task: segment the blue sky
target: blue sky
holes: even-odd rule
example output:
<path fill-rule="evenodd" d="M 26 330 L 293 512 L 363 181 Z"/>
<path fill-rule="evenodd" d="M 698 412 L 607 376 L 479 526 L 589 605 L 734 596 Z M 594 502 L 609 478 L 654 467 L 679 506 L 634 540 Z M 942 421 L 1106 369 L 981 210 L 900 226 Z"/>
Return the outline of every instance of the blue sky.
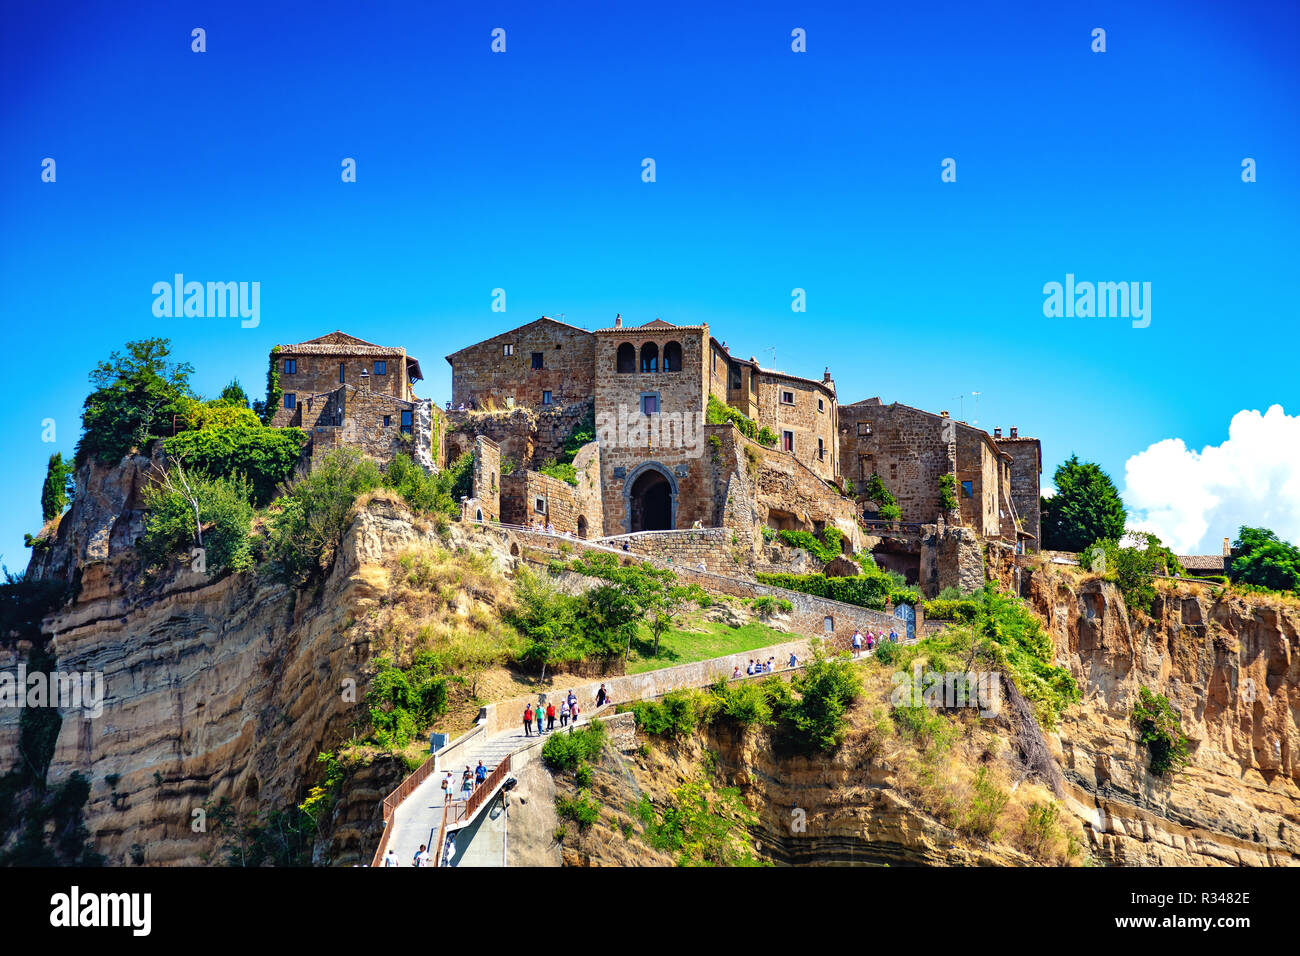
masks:
<path fill-rule="evenodd" d="M 1042 437 L 1046 479 L 1071 452 L 1101 463 L 1123 487 L 1126 460 L 1165 439 L 1194 450 L 1224 444 L 1234 414 L 1276 405 L 1300 414 L 1300 380 L 1287 359 L 1295 344 L 1298 229 L 1296 6 L 1171 3 L 841 5 L 756 3 L 704 10 L 698 5 L 376 3 L 47 3 L 7 9 L 0 37 L 0 273 L 8 344 L 0 356 L 7 466 L 1 474 L 0 554 L 12 569 L 26 564 L 22 533 L 39 528 L 39 489 L 50 452 L 73 450 L 90 368 L 132 338 L 167 335 L 209 396 L 234 376 L 258 395 L 270 346 L 338 330 L 406 348 L 423 362 L 422 396 L 449 397 L 449 352 L 546 313 L 589 328 L 625 321 L 705 322 L 738 352 L 814 378 L 829 364 L 844 402 L 875 395 Z M 178 273 L 199 281 L 260 281 L 260 326 L 244 330 L 237 319 L 153 317 L 151 286 Z M 1151 327 L 1136 330 L 1123 318 L 1044 318 L 1042 286 L 1065 278 L 1152 283 Z M 1300 482 L 1299 448 L 1269 469 L 1269 501 Z M 1235 531 L 1223 509 L 1205 515 L 1204 543 Z M 190 52 L 192 28 L 206 29 L 207 53 Z M 1257 160 L 1258 182 L 1241 182 L 1242 158 Z M 342 158 L 357 160 L 357 183 L 341 182 Z M 793 28 L 807 30 L 807 53 L 790 51 Z M 940 162 L 956 159 L 957 182 L 940 182 Z M 806 289 L 807 313 L 790 311 L 793 288 Z M 506 289 L 507 313 L 491 312 L 492 289 Z M 1106 53 L 1090 51 L 1093 28 L 1106 29 Z M 57 182 L 41 182 L 43 158 L 56 159 Z M 495 27 L 506 29 L 506 53 L 490 52 Z M 643 158 L 656 160 L 657 182 L 641 182 Z M 45 418 L 56 420 L 57 442 L 41 442 Z"/>

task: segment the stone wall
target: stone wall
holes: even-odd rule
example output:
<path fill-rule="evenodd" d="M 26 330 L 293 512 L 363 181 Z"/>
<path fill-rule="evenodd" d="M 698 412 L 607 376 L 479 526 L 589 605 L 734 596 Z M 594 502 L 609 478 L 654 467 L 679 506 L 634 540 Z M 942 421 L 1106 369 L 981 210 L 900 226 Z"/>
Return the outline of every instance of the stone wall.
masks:
<path fill-rule="evenodd" d="M 839 407 L 841 474 L 852 479 L 859 492 L 873 473 L 879 474 L 885 486 L 896 498 L 904 522 L 933 522 L 941 511 L 938 481 L 941 475 L 954 472 L 956 457 L 955 443 L 944 440 L 948 420 L 901 404 L 881 405 L 878 399 Z"/>
<path fill-rule="evenodd" d="M 500 451 L 499 446 L 493 441 L 485 436 L 476 436 L 472 480 L 473 494 L 477 506 L 473 516 L 476 520 L 480 511 L 483 520 L 496 521 L 501 520 Z"/>
<path fill-rule="evenodd" d="M 664 531 L 643 532 L 606 538 L 602 543 L 638 556 L 654 558 L 676 569 L 683 568 L 698 570 L 702 561 L 706 570 L 716 574 L 753 576 L 753 558 L 748 538 L 740 538 L 737 532 L 727 528 L 710 528 Z"/>
<path fill-rule="evenodd" d="M 472 451 L 475 437 L 484 434 L 500 446 L 502 463 L 512 462 L 519 468 L 537 468 L 549 459 L 558 459 L 571 432 L 591 414 L 592 406 L 589 402 L 539 408 L 516 407 L 508 411 L 488 412 L 472 412 L 455 409 L 446 412 L 446 461 L 453 461 L 465 451 Z"/>
<path fill-rule="evenodd" d="M 593 391 L 593 351 L 596 337 L 590 332 L 544 317 L 466 348 L 446 357 L 452 368 L 452 408 L 462 405 L 477 410 L 508 409 L 510 405 L 543 408 L 545 393 L 549 391 L 552 405 L 560 406 L 591 401 Z"/>
<path fill-rule="evenodd" d="M 922 540 L 922 553 L 920 586 L 925 596 L 932 598 L 945 587 L 955 586 L 967 593 L 980 589 L 984 584 L 986 576 L 982 540 L 970 529 L 964 526 L 928 526 Z"/>
<path fill-rule="evenodd" d="M 578 505 L 576 488 L 563 481 L 531 470 L 521 470 L 502 478 L 501 503 L 501 520 L 506 523 L 529 527 L 550 525 L 558 534 L 577 534 L 579 517 L 582 513 Z"/>
<path fill-rule="evenodd" d="M 830 480 L 838 475 L 837 410 L 833 382 L 820 382 L 759 370 L 754 374 L 757 384 L 758 424 L 769 427 L 778 437 L 777 449 L 784 450 L 784 432 L 790 431 L 793 441 L 793 456 L 818 476 Z"/>
<path fill-rule="evenodd" d="M 994 439 L 1000 450 L 1011 456 L 1010 474 L 1010 493 L 1023 530 L 1034 537 L 1029 546 L 1035 549 L 1041 548 L 1041 443 L 1037 438 L 1015 438 Z"/>

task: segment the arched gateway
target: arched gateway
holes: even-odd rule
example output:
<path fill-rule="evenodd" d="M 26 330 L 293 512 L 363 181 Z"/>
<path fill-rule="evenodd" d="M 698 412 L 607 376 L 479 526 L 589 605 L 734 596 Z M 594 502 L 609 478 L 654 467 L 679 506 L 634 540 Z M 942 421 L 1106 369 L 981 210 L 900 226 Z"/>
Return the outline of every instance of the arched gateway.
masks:
<path fill-rule="evenodd" d="M 666 467 L 656 462 L 646 462 L 630 473 L 625 483 L 626 529 L 629 533 L 644 531 L 670 530 L 676 527 L 676 517 L 678 490 L 676 480 Z"/>

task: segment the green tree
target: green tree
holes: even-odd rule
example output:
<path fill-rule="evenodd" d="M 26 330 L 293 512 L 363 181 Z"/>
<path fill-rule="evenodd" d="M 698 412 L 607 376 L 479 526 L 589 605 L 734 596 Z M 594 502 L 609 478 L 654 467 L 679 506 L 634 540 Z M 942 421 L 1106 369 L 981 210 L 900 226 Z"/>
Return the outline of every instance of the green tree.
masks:
<path fill-rule="evenodd" d="M 1042 548 L 1079 553 L 1095 542 L 1105 539 L 1117 541 L 1123 536 L 1126 517 L 1124 507 L 1114 483 L 1095 463 L 1079 461 L 1076 454 L 1058 467 L 1054 475 L 1056 494 L 1041 500 Z"/>
<path fill-rule="evenodd" d="M 224 387 L 217 401 L 247 409 L 250 408 L 250 401 L 247 394 L 238 381 L 234 379 Z"/>
<path fill-rule="evenodd" d="M 43 519 L 47 522 L 62 513 L 74 494 L 73 467 L 72 462 L 65 462 L 60 452 L 50 456 L 47 465 L 47 474 L 43 486 L 41 499 Z"/>
<path fill-rule="evenodd" d="M 1233 580 L 1278 591 L 1300 591 L 1300 548 L 1282 540 L 1270 529 L 1242 526 L 1233 545 L 1235 556 L 1231 563 L 1230 575 Z"/>
<path fill-rule="evenodd" d="M 1142 686 L 1139 691 L 1139 701 L 1133 706 L 1132 721 L 1137 725 L 1142 743 L 1147 746 L 1149 754 L 1149 769 L 1156 775 L 1167 775 L 1180 769 L 1189 761 L 1189 750 L 1190 740 L 1181 732 L 1181 718 L 1168 699 Z"/>
<path fill-rule="evenodd" d="M 187 363 L 176 364 L 170 361 L 170 341 L 164 337 L 127 342 L 125 353 L 114 352 L 107 361 L 100 362 L 89 377 L 94 390 L 85 400 L 82 416 L 83 432 L 77 444 L 75 460 L 78 465 L 89 458 L 113 465 L 133 449 L 144 449 L 152 438 L 171 434 L 174 415 L 182 414 L 185 409 L 183 400 L 190 397 L 189 378 L 194 369 Z"/>
<path fill-rule="evenodd" d="M 139 547 L 147 566 L 161 566 L 177 555 L 189 556 L 191 547 L 202 549 L 204 563 L 209 574 L 225 571 L 241 572 L 252 566 L 250 530 L 253 513 L 248 482 L 240 476 L 208 479 L 189 472 L 179 460 L 173 460 L 166 469 L 156 472 L 155 481 L 144 491 L 144 503 L 148 513 Z"/>

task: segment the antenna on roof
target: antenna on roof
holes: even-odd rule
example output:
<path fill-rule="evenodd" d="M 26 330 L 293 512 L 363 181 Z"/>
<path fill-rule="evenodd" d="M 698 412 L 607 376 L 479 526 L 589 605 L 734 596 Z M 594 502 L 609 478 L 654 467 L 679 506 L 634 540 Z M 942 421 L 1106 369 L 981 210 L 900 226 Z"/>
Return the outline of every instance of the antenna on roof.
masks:
<path fill-rule="evenodd" d="M 772 367 L 775 368 L 776 364 L 776 346 L 772 346 L 762 350 L 771 352 L 772 356 Z"/>
<path fill-rule="evenodd" d="M 981 393 L 980 391 L 972 391 L 972 395 L 975 399 L 975 417 L 972 422 L 972 425 L 978 425 L 978 398 Z"/>

